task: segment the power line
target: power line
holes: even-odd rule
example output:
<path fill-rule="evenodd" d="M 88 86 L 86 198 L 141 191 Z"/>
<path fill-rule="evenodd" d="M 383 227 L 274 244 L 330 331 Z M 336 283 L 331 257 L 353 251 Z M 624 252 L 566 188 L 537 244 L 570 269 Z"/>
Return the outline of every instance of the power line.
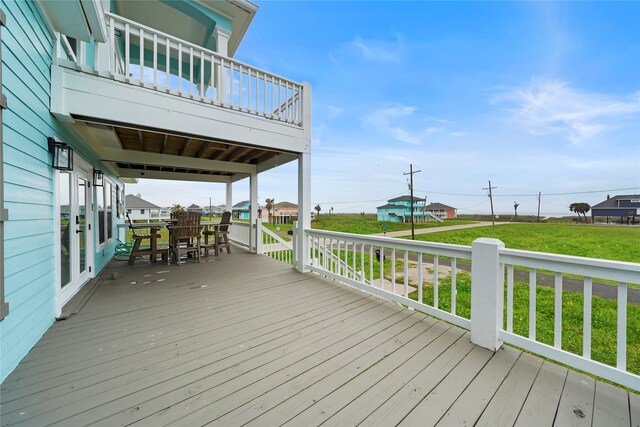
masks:
<path fill-rule="evenodd" d="M 631 187 L 627 188 L 621 188 L 613 189 L 597 190 L 574 192 L 546 193 L 542 192 L 543 195 L 548 196 L 573 195 L 584 194 L 589 194 L 621 191 L 634 190 L 640 189 L 640 187 Z M 441 192 L 422 190 L 415 190 L 417 191 L 432 194 L 446 195 L 468 197 L 486 197 L 486 194 L 476 194 L 454 193 Z M 535 193 L 531 194 L 496 194 L 492 197 L 538 197 L 540 193 Z"/>

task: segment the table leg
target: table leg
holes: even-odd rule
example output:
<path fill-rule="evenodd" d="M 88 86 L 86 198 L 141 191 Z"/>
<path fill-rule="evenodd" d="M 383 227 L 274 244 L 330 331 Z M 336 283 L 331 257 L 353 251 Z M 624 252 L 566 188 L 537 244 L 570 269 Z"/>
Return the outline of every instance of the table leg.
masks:
<path fill-rule="evenodd" d="M 218 256 L 219 252 L 219 228 L 218 226 L 214 226 L 214 230 L 215 246 L 215 256 Z"/>

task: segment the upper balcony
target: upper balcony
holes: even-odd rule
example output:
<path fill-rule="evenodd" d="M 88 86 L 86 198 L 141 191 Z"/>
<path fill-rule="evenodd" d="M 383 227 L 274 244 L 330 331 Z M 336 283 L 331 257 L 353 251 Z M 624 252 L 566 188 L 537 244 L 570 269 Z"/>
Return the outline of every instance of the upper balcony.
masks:
<path fill-rule="evenodd" d="M 101 159 L 109 164 L 119 176 L 223 181 L 233 176 L 233 180 L 242 179 L 255 170 L 259 172 L 297 158 L 297 154 L 310 152 L 310 126 L 311 89 L 309 84 L 299 83 L 225 56 L 223 52 L 217 52 L 110 12 L 105 12 L 106 40 L 102 43 L 93 41 L 88 43 L 60 35 L 52 72 L 51 112 L 60 119 L 70 122 Z"/>

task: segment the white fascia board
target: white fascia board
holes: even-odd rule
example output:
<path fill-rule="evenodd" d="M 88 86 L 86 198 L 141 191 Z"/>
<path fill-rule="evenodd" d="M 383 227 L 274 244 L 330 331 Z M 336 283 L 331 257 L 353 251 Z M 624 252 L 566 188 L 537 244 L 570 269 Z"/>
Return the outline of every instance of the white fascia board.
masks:
<path fill-rule="evenodd" d="M 119 169 L 119 176 L 122 178 L 133 178 L 173 180 L 199 182 L 222 183 L 226 183 L 231 182 L 231 177 L 227 176 L 222 176 L 199 174 L 173 172 L 155 171 L 143 170 Z"/>
<path fill-rule="evenodd" d="M 298 156 L 295 154 L 285 153 L 281 153 L 257 165 L 257 172 L 260 173 L 285 164 L 298 159 Z"/>
<path fill-rule="evenodd" d="M 185 168 L 213 171 L 235 173 L 252 173 L 256 172 L 256 165 L 204 159 L 194 158 L 181 156 L 147 152 L 126 150 L 102 149 L 97 148 L 98 153 L 105 162 L 118 162 L 162 166 Z"/>
<path fill-rule="evenodd" d="M 85 17 L 84 11 L 80 0 L 69 0 L 65 1 L 44 1 L 38 2 L 39 9 L 46 16 L 46 20 L 53 30 L 82 41 L 87 42 L 91 42 L 91 31 Z"/>
<path fill-rule="evenodd" d="M 310 140 L 302 127 L 271 120 L 248 113 L 213 105 L 184 97 L 84 73 L 61 67 L 62 73 L 62 88 L 52 91 L 52 113 L 67 116 L 75 115 L 89 117 L 111 123 L 119 123 L 133 127 L 155 129 L 159 131 L 209 139 L 214 139 L 276 151 L 284 151 L 293 153 L 310 152 Z M 54 107 L 60 110 L 54 112 Z"/>
<path fill-rule="evenodd" d="M 99 42 L 105 42 L 108 37 L 107 25 L 102 2 L 101 0 L 80 0 L 91 32 L 93 36 L 94 41 Z"/>

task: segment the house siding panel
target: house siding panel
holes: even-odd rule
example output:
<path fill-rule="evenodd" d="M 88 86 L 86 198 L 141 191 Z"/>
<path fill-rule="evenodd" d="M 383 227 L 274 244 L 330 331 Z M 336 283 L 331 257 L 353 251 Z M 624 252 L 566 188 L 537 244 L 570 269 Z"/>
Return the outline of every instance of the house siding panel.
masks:
<path fill-rule="evenodd" d="M 0 322 L 0 382 L 8 375 L 55 320 L 55 260 L 56 248 L 54 228 L 54 173 L 50 165 L 51 159 L 47 145 L 47 137 L 51 136 L 68 143 L 85 159 L 101 167 L 79 140 L 50 114 L 50 70 L 54 49 L 55 38 L 50 34 L 33 1 L 17 1 L 0 0 L 0 5 L 7 16 L 7 24 L 2 32 L 3 92 L 7 96 L 9 107 L 3 114 L 3 136 L 5 208 L 9 210 L 9 221 L 5 222 L 4 257 L 5 295 L 10 307 L 9 315 Z M 114 240 L 95 254 L 96 273 L 103 269 L 111 259 L 114 252 L 118 219 L 114 217 L 113 226 Z M 112 178 L 113 185 L 123 186 L 122 182 Z M 115 212 L 115 195 L 113 204 Z"/>

